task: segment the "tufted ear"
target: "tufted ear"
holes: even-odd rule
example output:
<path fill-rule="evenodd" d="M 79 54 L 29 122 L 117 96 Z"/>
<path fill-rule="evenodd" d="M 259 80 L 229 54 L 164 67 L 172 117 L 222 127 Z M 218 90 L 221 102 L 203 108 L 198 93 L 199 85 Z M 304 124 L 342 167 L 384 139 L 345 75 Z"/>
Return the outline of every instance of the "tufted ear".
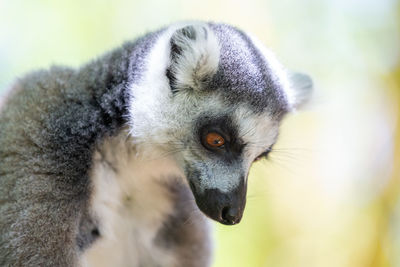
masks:
<path fill-rule="evenodd" d="M 307 75 L 302 73 L 296 72 L 290 72 L 288 76 L 290 84 L 291 90 L 289 97 L 289 101 L 291 106 L 294 110 L 299 108 L 308 102 L 311 98 L 311 97 L 313 90 L 313 83 L 311 78 Z"/>
<path fill-rule="evenodd" d="M 206 24 L 186 26 L 175 31 L 172 36 L 170 42 L 170 65 L 167 71 L 167 77 L 169 78 L 172 91 L 176 92 L 182 89 L 201 90 L 217 70 L 219 61 L 219 52 L 220 54 L 219 44 L 213 32 L 208 27 Z"/>

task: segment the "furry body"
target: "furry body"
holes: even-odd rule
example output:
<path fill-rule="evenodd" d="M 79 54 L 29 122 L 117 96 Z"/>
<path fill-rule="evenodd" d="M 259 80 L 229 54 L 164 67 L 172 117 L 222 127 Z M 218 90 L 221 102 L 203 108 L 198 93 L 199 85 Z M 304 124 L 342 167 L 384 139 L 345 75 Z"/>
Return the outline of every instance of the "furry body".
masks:
<path fill-rule="evenodd" d="M 287 80 L 261 50 L 249 36 L 230 26 L 219 24 L 199 24 L 192 26 L 175 25 L 147 35 L 118 49 L 78 69 L 54 67 L 47 71 L 35 72 L 16 82 L 0 112 L 0 266 L 208 266 L 210 262 L 210 244 L 205 218 L 198 208 L 210 217 L 226 224 L 238 223 L 244 210 L 248 169 L 255 158 L 276 141 L 279 122 L 286 113 L 297 105 L 286 87 Z M 225 133 L 231 139 L 224 149 L 212 152 L 201 145 L 198 136 L 211 129 Z M 225 215 L 228 207 L 231 213 Z"/>
<path fill-rule="evenodd" d="M 127 134 L 123 131 L 120 135 L 108 139 L 99 150 L 95 152 L 92 179 L 94 187 L 90 203 L 93 213 L 102 219 L 98 226 L 102 237 L 90 248 L 83 254 L 83 261 L 89 266 L 208 266 L 210 257 L 198 257 L 198 255 L 206 255 L 210 254 L 208 231 L 208 226 L 203 215 L 196 211 L 195 203 L 189 189 L 183 181 L 181 171 L 167 155 L 152 154 L 142 158 L 136 156 L 136 152 L 130 140 L 126 138 Z"/>

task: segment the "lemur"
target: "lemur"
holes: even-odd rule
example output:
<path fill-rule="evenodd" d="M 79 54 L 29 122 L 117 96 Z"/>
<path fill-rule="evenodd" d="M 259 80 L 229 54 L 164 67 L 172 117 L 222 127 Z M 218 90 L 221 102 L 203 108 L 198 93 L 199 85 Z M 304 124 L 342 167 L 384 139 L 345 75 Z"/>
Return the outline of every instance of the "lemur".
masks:
<path fill-rule="evenodd" d="M 112 51 L 77 69 L 56 66 L 29 74 L 15 82 L 2 105 L 0 113 L 0 266 L 168 266 L 199 267 L 210 266 L 212 257 L 212 245 L 207 217 L 226 225 L 233 225 L 240 222 L 245 207 L 249 168 L 253 162 L 267 156 L 277 139 L 279 125 L 285 115 L 307 101 L 312 90 L 312 81 L 307 75 L 287 72 L 269 51 L 254 37 L 230 25 L 208 22 L 189 22 L 175 24 L 147 34 Z"/>

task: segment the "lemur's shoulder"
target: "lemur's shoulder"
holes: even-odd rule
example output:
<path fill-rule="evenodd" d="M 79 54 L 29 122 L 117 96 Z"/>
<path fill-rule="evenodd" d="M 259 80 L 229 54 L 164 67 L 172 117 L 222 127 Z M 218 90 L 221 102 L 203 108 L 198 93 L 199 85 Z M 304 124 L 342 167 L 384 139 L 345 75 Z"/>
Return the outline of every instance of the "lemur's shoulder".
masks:
<path fill-rule="evenodd" d="M 50 68 L 33 71 L 26 74 L 19 78 L 17 78 L 1 96 L 1 106 L 3 107 L 7 104 L 7 110 L 15 108 L 23 108 L 32 104 L 36 104 L 36 101 L 40 100 L 41 94 L 45 93 L 50 95 L 60 90 L 67 85 L 67 83 L 75 73 L 75 69 L 64 66 L 51 66 Z M 41 104 L 45 104 L 43 100 Z"/>
<path fill-rule="evenodd" d="M 46 129 L 43 128 L 51 115 L 49 113 L 58 108 L 62 105 L 62 99 L 61 94 L 69 88 L 71 84 L 71 79 L 75 74 L 75 70 L 71 68 L 58 66 L 54 66 L 46 70 L 40 70 L 29 73 L 16 80 L 3 96 L 2 103 L 0 109 L 0 154 L 3 159 L 6 157 L 18 157 L 31 155 L 34 151 L 39 152 L 46 147 L 42 137 L 46 135 Z M 24 164 L 16 159 L 14 165 Z M 0 164 L 7 164 L 5 160 L 1 160 Z"/>

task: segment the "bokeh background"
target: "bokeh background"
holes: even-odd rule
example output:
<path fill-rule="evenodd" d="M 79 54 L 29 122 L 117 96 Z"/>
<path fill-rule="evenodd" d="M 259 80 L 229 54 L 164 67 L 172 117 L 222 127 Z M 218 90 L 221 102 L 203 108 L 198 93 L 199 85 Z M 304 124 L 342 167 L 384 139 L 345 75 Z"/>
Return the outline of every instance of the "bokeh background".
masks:
<path fill-rule="evenodd" d="M 279 143 L 269 159 L 253 166 L 249 180 L 248 202 L 244 217 L 239 225 L 231 227 L 215 225 L 215 267 L 269 266 L 278 267 L 335 267 L 400 266 L 400 64 L 400 6 L 398 1 L 392 0 L 204 0 L 200 1 L 178 0 L 163 1 L 157 0 L 0 0 L 0 93 L 5 91 L 14 79 L 33 69 L 46 68 L 53 64 L 77 66 L 111 49 L 148 31 L 178 20 L 199 19 L 231 23 L 258 36 L 288 68 L 309 73 L 315 82 L 314 100 L 304 110 L 290 116 L 283 123 Z"/>

